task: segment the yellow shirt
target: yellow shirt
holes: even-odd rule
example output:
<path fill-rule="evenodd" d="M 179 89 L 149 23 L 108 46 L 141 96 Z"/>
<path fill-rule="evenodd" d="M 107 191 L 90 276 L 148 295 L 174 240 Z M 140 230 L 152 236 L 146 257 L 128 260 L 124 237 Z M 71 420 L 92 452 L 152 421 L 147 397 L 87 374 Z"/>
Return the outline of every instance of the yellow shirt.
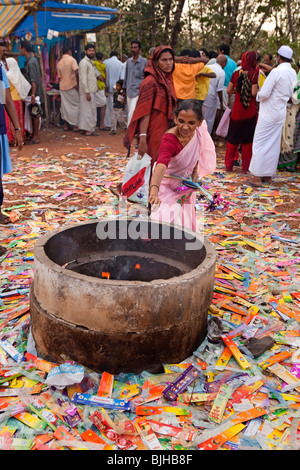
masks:
<path fill-rule="evenodd" d="M 176 97 L 179 99 L 195 99 L 195 76 L 202 70 L 204 66 L 204 62 L 199 62 L 194 64 L 188 64 L 176 63 L 175 68 L 173 74 L 173 81 L 175 89 Z"/>
<path fill-rule="evenodd" d="M 96 60 L 95 59 L 94 64 L 97 69 L 101 74 L 104 79 L 106 79 L 106 65 L 103 63 Z M 99 90 L 101 90 L 105 89 L 106 85 L 106 83 L 101 80 L 97 79 L 98 86 Z"/>
<path fill-rule="evenodd" d="M 195 99 L 204 101 L 208 93 L 209 87 L 209 83 L 210 79 L 211 78 L 202 76 L 195 79 Z M 201 71 L 201 73 L 214 73 L 212 69 L 209 66 L 205 65 Z"/>

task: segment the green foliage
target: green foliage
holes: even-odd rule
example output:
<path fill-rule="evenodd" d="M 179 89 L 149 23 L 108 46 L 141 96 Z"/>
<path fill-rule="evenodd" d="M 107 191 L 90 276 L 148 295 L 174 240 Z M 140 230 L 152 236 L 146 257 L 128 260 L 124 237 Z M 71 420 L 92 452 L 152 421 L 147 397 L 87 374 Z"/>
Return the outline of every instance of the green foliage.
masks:
<path fill-rule="evenodd" d="M 143 55 L 147 56 L 149 48 L 156 45 L 170 43 L 171 38 L 175 36 L 175 53 L 184 48 L 194 48 L 199 49 L 204 47 L 210 50 L 216 50 L 221 42 L 226 42 L 231 45 L 232 56 L 236 58 L 240 56 L 241 51 L 253 48 L 262 52 L 269 50 L 275 53 L 280 44 L 290 44 L 295 51 L 295 56 L 299 56 L 298 40 L 293 39 L 291 32 L 297 35 L 300 27 L 300 0 L 184 0 L 184 9 L 175 22 L 175 13 L 182 0 L 106 0 L 105 6 L 116 8 L 122 13 L 121 21 L 100 32 L 97 36 L 97 49 L 102 51 L 107 57 L 112 49 L 118 50 L 121 44 L 123 53 L 130 55 L 130 44 L 132 39 L 138 39 L 142 42 Z M 102 0 L 89 0 L 89 3 L 105 5 Z M 289 1 L 292 13 L 288 17 L 287 6 Z M 172 36 L 177 30 L 179 24 L 178 35 Z"/>

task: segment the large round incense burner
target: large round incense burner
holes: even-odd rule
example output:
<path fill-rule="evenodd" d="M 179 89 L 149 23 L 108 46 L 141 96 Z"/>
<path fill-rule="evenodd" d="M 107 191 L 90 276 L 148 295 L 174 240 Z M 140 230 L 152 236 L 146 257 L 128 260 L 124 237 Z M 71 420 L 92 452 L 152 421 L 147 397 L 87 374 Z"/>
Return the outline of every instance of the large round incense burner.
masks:
<path fill-rule="evenodd" d="M 200 235 L 178 227 L 142 219 L 107 219 L 69 226 L 44 235 L 36 242 L 34 252 L 34 281 L 31 288 L 31 316 L 32 332 L 39 355 L 48 360 L 60 363 L 69 358 L 94 370 L 113 373 L 149 371 L 160 372 L 163 363 L 178 363 L 193 353 L 203 340 L 206 334 L 208 308 L 212 300 L 216 255 L 212 245 Z"/>

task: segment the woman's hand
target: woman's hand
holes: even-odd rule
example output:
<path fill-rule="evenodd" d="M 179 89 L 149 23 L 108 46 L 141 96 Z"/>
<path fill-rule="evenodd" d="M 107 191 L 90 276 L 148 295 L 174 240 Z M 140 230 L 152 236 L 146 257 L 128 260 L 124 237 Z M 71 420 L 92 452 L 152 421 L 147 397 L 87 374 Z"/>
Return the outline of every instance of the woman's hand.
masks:
<path fill-rule="evenodd" d="M 14 145 L 17 146 L 19 151 L 22 150 L 23 144 L 22 132 L 19 130 L 18 129 L 15 133 L 15 136 Z"/>
<path fill-rule="evenodd" d="M 138 149 L 138 153 L 141 157 L 142 156 L 146 153 L 147 153 L 148 148 L 146 140 L 146 136 L 141 136 L 139 142 Z"/>
<path fill-rule="evenodd" d="M 152 207 L 151 208 L 152 211 L 156 211 L 160 205 L 161 203 L 161 201 L 158 195 L 159 188 L 156 186 L 150 186 L 150 191 L 149 195 L 148 202 Z"/>

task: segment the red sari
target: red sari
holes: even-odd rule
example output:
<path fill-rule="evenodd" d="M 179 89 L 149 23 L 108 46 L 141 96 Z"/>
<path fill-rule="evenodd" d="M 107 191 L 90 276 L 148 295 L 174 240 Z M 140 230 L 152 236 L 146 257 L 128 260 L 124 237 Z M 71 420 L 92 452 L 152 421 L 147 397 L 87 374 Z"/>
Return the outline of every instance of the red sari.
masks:
<path fill-rule="evenodd" d="M 157 60 L 163 51 L 169 51 L 173 54 L 173 50 L 168 46 L 160 46 L 155 49 L 152 59 L 148 63 L 144 72 L 144 79 L 140 85 L 138 101 L 129 126 L 124 139 L 124 146 L 129 149 L 135 135 L 139 133 L 139 123 L 140 119 L 147 115 L 150 115 L 146 141 L 147 141 L 148 153 L 152 159 L 152 167 L 157 159 L 159 152 L 160 143 L 164 134 L 169 127 L 174 114 L 174 110 L 177 103 L 175 91 L 172 76 L 174 68 L 170 74 L 165 75 L 157 65 Z"/>

